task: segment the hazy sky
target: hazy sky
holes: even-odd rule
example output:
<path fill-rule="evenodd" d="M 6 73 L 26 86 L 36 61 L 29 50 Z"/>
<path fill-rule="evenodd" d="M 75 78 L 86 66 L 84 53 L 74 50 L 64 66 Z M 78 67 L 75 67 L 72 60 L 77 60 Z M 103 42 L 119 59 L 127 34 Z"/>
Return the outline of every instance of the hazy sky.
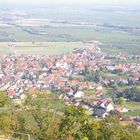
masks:
<path fill-rule="evenodd" d="M 33 3 L 38 4 L 38 3 L 42 4 L 46 3 L 46 4 L 50 3 L 48 4 L 110 4 L 125 5 L 131 5 L 131 4 L 135 5 L 140 4 L 140 0 L 0 0 L 0 2 L 9 3 L 16 3 L 14 2 L 19 3 Z"/>

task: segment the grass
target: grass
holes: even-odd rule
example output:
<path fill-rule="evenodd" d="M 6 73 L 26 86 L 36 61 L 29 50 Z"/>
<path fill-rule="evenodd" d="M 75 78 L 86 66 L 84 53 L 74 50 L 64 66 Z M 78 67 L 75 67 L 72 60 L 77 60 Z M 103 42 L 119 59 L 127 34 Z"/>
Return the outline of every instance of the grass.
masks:
<path fill-rule="evenodd" d="M 36 46 L 38 47 L 32 46 L 17 46 L 13 48 L 12 49 L 12 50 L 17 52 L 17 54 L 33 54 L 48 55 L 58 55 L 63 54 L 72 53 L 73 49 L 76 48 L 80 48 L 85 47 L 84 43 L 80 42 L 48 42 L 48 45 L 46 46 Z M 13 52 L 10 49 L 5 46 L 3 47 L 4 46 L 0 46 L 0 54 L 7 54 Z"/>
<path fill-rule="evenodd" d="M 140 116 L 140 110 L 134 110 L 124 113 L 125 115 L 136 116 Z"/>
<path fill-rule="evenodd" d="M 77 79 L 84 80 L 85 77 L 82 75 L 74 74 L 70 76 L 74 79 Z"/>
<path fill-rule="evenodd" d="M 0 46 L 0 54 L 8 54 L 12 52 L 10 49 L 4 46 Z"/>
<path fill-rule="evenodd" d="M 117 74 L 107 73 L 102 73 L 102 75 L 101 73 L 102 77 L 109 78 L 117 79 L 118 78 L 124 78 L 126 79 L 131 76 L 127 75 L 119 74 L 121 75 Z"/>
<path fill-rule="evenodd" d="M 113 60 L 114 63 L 119 64 L 130 64 L 135 63 L 139 64 L 139 60 L 125 60 L 121 61 L 117 60 Z"/>
<path fill-rule="evenodd" d="M 57 55 L 61 54 L 72 53 L 73 49 L 75 48 L 79 48 L 84 47 L 84 44 L 80 42 L 68 42 L 70 43 L 66 42 L 52 42 L 48 43 L 48 46 L 32 47 L 29 46 L 29 48 L 25 47 L 18 46 L 14 49 L 18 52 L 17 53 L 21 54 L 19 53 L 32 54 L 40 54 L 53 55 Z"/>
<path fill-rule="evenodd" d="M 125 107 L 131 110 L 131 111 L 124 113 L 124 114 L 132 116 L 140 116 L 140 102 L 126 102 L 125 105 Z"/>
<path fill-rule="evenodd" d="M 96 26 L 94 27 L 62 27 L 56 28 L 50 27 L 46 29 L 48 34 L 52 34 L 57 35 L 55 36 L 51 36 L 51 39 L 57 40 L 72 41 L 87 41 L 85 42 L 92 40 L 97 40 L 103 43 L 104 44 L 112 44 L 112 47 L 109 46 L 111 45 L 102 45 L 101 48 L 105 51 L 109 53 L 120 53 L 118 52 L 132 53 L 136 54 L 139 52 L 140 42 L 139 36 L 128 34 L 130 33 L 125 33 L 125 34 L 120 32 L 116 32 L 112 29 L 106 28 L 100 28 Z M 58 36 L 63 34 L 70 35 L 70 39 L 69 37 L 66 38 L 60 37 Z M 58 37 L 56 39 L 56 36 Z M 47 35 L 46 37 L 48 37 Z"/>
<path fill-rule="evenodd" d="M 8 41 L 14 39 L 12 40 L 21 41 L 39 41 L 58 42 L 86 42 L 92 40 L 97 40 L 103 43 L 104 44 L 99 47 L 101 47 L 103 51 L 110 53 L 115 53 L 124 52 L 128 54 L 139 54 L 140 50 L 139 48 L 140 46 L 140 41 L 139 36 L 135 35 L 132 35 L 128 33 L 117 32 L 115 29 L 109 29 L 111 28 L 93 26 L 93 27 L 88 26 L 78 27 L 79 26 L 75 27 L 46 27 L 42 29 L 45 31 L 46 31 L 47 35 L 39 35 L 31 34 L 25 31 L 18 27 L 12 26 L 8 26 L 10 27 L 4 27 L 0 29 L 0 36 L 1 36 L 3 40 L 7 40 Z M 68 48 L 60 50 L 62 49 L 58 47 L 59 50 L 63 52 L 71 51 L 71 48 L 69 51 Z M 25 50 L 25 48 L 21 49 L 21 51 L 22 51 L 31 53 L 32 51 Z M 55 50 L 51 50 L 52 52 L 52 54 L 56 54 L 56 51 Z M 3 37 L 3 32 L 6 35 L 4 36 Z M 110 45 L 108 44 L 112 44 L 112 48 Z M 50 50 L 46 50 L 49 52 L 50 54 Z"/>
<path fill-rule="evenodd" d="M 140 110 L 140 102 L 126 102 L 125 106 L 130 109 L 133 110 Z"/>

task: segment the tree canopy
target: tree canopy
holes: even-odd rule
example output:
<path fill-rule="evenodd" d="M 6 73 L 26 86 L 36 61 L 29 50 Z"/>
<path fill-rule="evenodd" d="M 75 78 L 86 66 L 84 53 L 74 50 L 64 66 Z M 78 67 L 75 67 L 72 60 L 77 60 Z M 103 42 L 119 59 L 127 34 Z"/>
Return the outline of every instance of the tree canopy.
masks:
<path fill-rule="evenodd" d="M 98 120 L 94 118 L 87 115 L 85 111 L 82 107 L 76 108 L 78 107 L 71 106 L 67 107 L 64 113 L 60 114 L 51 108 L 50 107 L 47 101 L 47 98 L 48 94 L 46 93 L 39 93 L 35 96 L 28 96 L 24 103 L 20 106 L 16 106 L 13 102 L 13 101 L 7 99 L 5 95 L 1 95 L 2 107 L 1 105 L 0 116 L 0 130 L 7 130 L 16 132 L 20 132 L 25 134 L 29 134 L 31 137 L 31 139 L 42 140 L 48 140 L 46 139 L 55 140 L 59 140 L 57 139 L 66 140 L 138 140 L 140 139 L 140 135 L 139 130 L 132 126 L 124 126 L 120 124 L 118 119 L 114 117 L 110 116 L 109 116 L 102 120 Z M 23 140 L 25 137 L 17 135 L 12 135 L 11 137 Z M 9 106 L 5 106 L 8 102 Z"/>

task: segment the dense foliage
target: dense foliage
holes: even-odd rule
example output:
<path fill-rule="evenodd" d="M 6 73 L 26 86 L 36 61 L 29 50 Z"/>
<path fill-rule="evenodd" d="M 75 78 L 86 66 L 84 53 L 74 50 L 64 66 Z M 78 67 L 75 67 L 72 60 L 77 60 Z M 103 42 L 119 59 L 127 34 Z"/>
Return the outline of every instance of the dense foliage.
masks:
<path fill-rule="evenodd" d="M 135 87 L 131 87 L 124 90 L 124 91 L 117 94 L 118 97 L 124 97 L 125 98 L 129 101 L 131 101 L 140 102 L 140 90 L 137 88 Z"/>
<path fill-rule="evenodd" d="M 16 105 L 16 104 L 1 93 L 1 97 L 0 103 L 1 107 L 0 114 L 0 130 L 19 132 L 30 135 L 31 139 L 38 140 L 94 140 L 138 140 L 140 139 L 140 135 L 139 130 L 132 126 L 124 126 L 119 124 L 119 120 L 116 118 L 110 116 L 102 120 L 95 120 L 95 119 L 88 116 L 83 108 L 77 108 L 73 106 L 68 106 L 64 113 L 65 114 L 62 114 L 52 109 L 47 101 L 48 95 L 48 93 L 39 93 L 35 96 L 31 96 L 29 95 L 25 101 L 24 104 Z M 26 139 L 26 137 L 22 135 L 11 135 L 11 137 L 15 137 L 18 139 Z M 5 132 L 2 134 L 6 136 Z"/>

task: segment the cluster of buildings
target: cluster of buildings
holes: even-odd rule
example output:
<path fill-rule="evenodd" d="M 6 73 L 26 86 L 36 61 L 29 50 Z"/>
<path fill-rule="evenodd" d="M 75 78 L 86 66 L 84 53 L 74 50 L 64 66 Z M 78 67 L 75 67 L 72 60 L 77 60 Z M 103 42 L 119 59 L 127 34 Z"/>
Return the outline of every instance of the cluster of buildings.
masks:
<path fill-rule="evenodd" d="M 12 98 L 15 96 L 20 98 L 22 94 L 23 94 L 29 90 L 35 89 L 36 88 L 40 90 L 54 88 L 61 89 L 67 87 L 65 86 L 79 85 L 81 88 L 86 87 L 91 87 L 89 88 L 95 87 L 97 88 L 101 86 L 93 82 L 83 82 L 79 80 L 69 80 L 69 75 L 78 73 L 83 70 L 84 70 L 85 65 L 90 65 L 91 63 L 91 67 L 95 70 L 98 69 L 98 65 L 101 65 L 106 62 L 101 60 L 102 58 L 102 54 L 99 48 L 93 47 L 94 48 L 78 49 L 77 48 L 76 53 L 68 55 L 55 56 L 51 56 L 29 55 L 17 55 L 13 54 L 9 55 L 1 55 L 0 58 L 0 89 L 3 90 L 7 91 L 7 94 Z"/>
<path fill-rule="evenodd" d="M 134 84 L 135 82 L 139 82 L 140 78 L 140 64 L 134 63 L 115 64 L 113 60 L 125 60 L 129 59 L 140 60 L 140 56 L 126 56 L 122 54 L 115 56 L 104 54 L 99 47 L 94 44 L 90 44 L 85 48 L 78 48 L 74 49 L 72 54 L 60 55 L 55 56 L 35 55 L 19 55 L 15 54 L 5 55 L 0 55 L 0 90 L 5 91 L 10 98 L 19 99 L 24 99 L 26 95 L 25 93 L 29 93 L 34 94 L 38 90 L 51 90 L 59 94 L 59 99 L 63 100 L 67 104 L 72 104 L 76 106 L 82 106 L 89 110 L 94 110 L 94 115 L 98 117 L 104 117 L 112 111 L 116 110 L 120 112 L 128 112 L 128 109 L 124 108 L 118 109 L 114 104 L 111 98 L 102 92 L 104 86 L 108 86 L 113 83 L 118 84 L 121 82 L 124 84 Z M 110 77 L 106 77 L 102 78 L 98 82 L 85 80 L 81 80 L 80 78 L 69 78 L 73 75 L 80 75 L 87 68 L 95 72 L 101 70 L 101 68 L 106 71 L 114 74 L 118 74 L 120 72 L 126 75 L 131 75 L 131 78 L 118 78 L 114 79 Z M 87 90 L 93 90 L 95 94 L 86 94 L 84 91 Z"/>

